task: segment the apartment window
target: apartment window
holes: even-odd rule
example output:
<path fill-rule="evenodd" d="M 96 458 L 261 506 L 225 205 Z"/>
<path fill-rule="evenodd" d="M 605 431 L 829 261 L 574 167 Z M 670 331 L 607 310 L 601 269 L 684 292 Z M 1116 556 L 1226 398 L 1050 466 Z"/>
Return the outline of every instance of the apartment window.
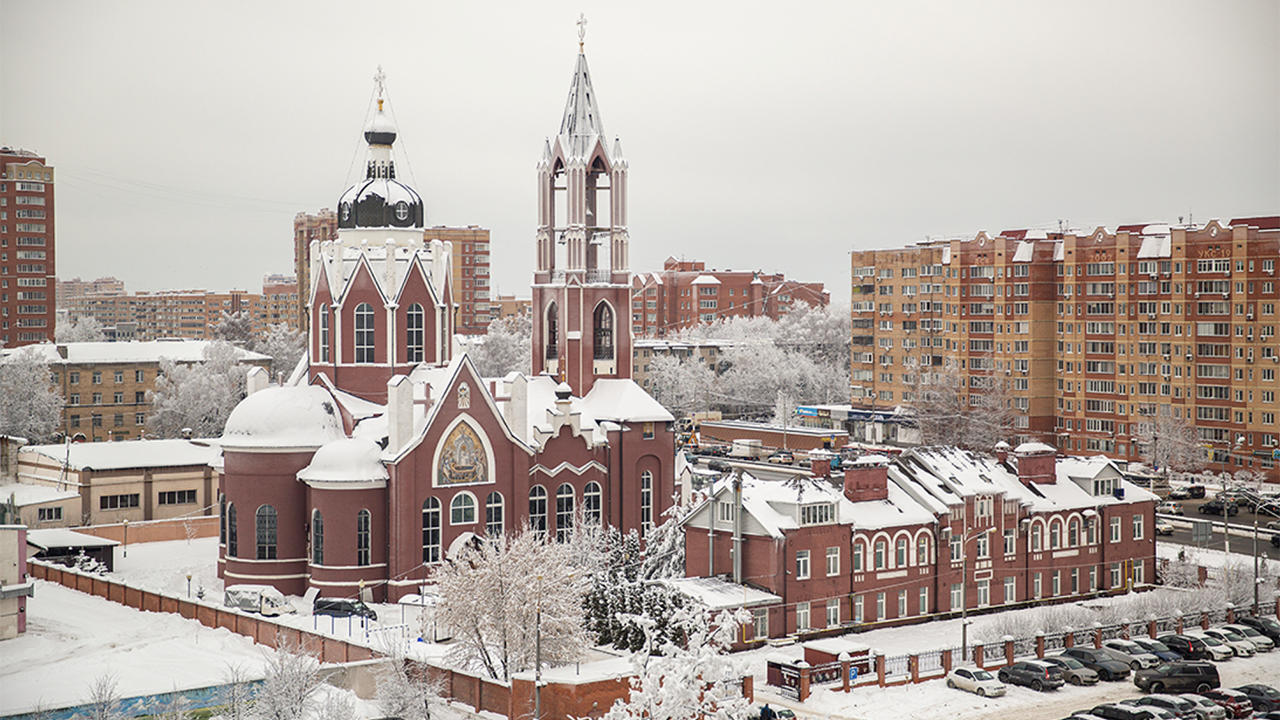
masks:
<path fill-rule="evenodd" d="M 753 634 L 755 638 L 768 638 L 768 610 L 765 608 L 754 608 L 752 611 L 752 618 Z"/>
<path fill-rule="evenodd" d="M 917 556 L 916 565 L 921 566 L 928 565 L 930 561 L 929 556 L 929 542 L 927 537 L 922 536 L 917 539 Z"/>
<path fill-rule="evenodd" d="M 977 582 L 977 603 L 979 607 L 984 607 L 990 604 L 990 579 L 982 579 Z"/>
<path fill-rule="evenodd" d="M 908 609 L 908 596 L 906 590 L 900 590 L 898 593 L 898 611 L 897 618 L 905 617 L 909 614 Z"/>
<path fill-rule="evenodd" d="M 1111 579 L 1110 588 L 1117 588 L 1121 586 L 1122 580 L 1121 563 L 1112 563 L 1110 570 Z"/>
<path fill-rule="evenodd" d="M 1033 574 L 1033 597 L 1036 599 L 1042 599 L 1042 574 L 1038 572 Z"/>
<path fill-rule="evenodd" d="M 876 605 L 876 620 L 882 620 L 887 617 L 886 608 L 886 593 L 882 592 L 877 594 Z"/>
<path fill-rule="evenodd" d="M 864 571 L 864 544 L 859 542 L 854 544 L 853 551 L 853 572 L 857 573 Z"/>
<path fill-rule="evenodd" d="M 1118 543 L 1121 539 L 1121 519 L 1117 517 L 1110 518 L 1110 541 L 1113 543 Z"/>
<path fill-rule="evenodd" d="M 488 537 L 496 537 L 502 533 L 504 526 L 504 502 L 502 494 L 498 492 L 492 492 L 487 496 L 485 509 L 486 515 L 486 525 L 485 531 Z"/>
<path fill-rule="evenodd" d="M 1054 570 L 1052 577 L 1052 595 L 1056 597 L 1061 593 L 1060 571 Z"/>
<path fill-rule="evenodd" d="M 856 623 L 862 623 L 864 620 L 864 601 L 863 596 L 859 595 L 854 597 L 853 606 L 853 621 Z"/>
<path fill-rule="evenodd" d="M 990 557 L 989 538 L 989 533 L 984 533 L 977 536 L 975 540 L 976 556 L 979 559 L 987 559 Z"/>
<path fill-rule="evenodd" d="M 193 489 L 192 490 L 170 491 L 160 492 L 158 496 L 158 505 L 164 505 L 193 504 L 197 503 L 197 491 Z"/>
<path fill-rule="evenodd" d="M 69 372 L 69 384 L 79 384 L 80 380 L 80 373 L 76 371 Z"/>
<path fill-rule="evenodd" d="M 796 604 L 796 624 L 798 632 L 805 631 L 810 629 L 810 608 L 808 602 L 801 602 Z"/>
<path fill-rule="evenodd" d="M 102 373 L 99 371 L 92 371 L 92 384 L 102 384 Z"/>
<path fill-rule="evenodd" d="M 906 538 L 900 538 L 896 541 L 895 562 L 895 567 L 907 567 L 908 546 L 908 542 Z"/>
<path fill-rule="evenodd" d="M 145 370 L 135 370 L 135 382 L 145 382 Z"/>
<path fill-rule="evenodd" d="M 73 406 L 80 405 L 80 397 L 79 393 L 70 393 L 68 404 Z"/>
<path fill-rule="evenodd" d="M 920 586 L 918 594 L 918 614 L 923 615 L 928 613 L 928 586 Z"/>
<path fill-rule="evenodd" d="M 1144 517 L 1141 515 L 1133 515 L 1132 522 L 1133 540 L 1142 540 L 1144 537 Z"/>
<path fill-rule="evenodd" d="M 120 384 L 124 382 L 124 370 L 115 370 L 114 373 L 114 381 L 116 384 Z"/>
<path fill-rule="evenodd" d="M 38 522 L 44 522 L 59 521 L 63 518 L 62 507 L 42 507 L 37 509 Z"/>
<path fill-rule="evenodd" d="M 875 542 L 874 557 L 874 567 L 877 571 L 885 568 L 886 558 L 886 550 L 887 550 L 885 541 L 881 540 Z"/>
<path fill-rule="evenodd" d="M 140 425 L 145 425 L 146 421 L 145 413 L 138 412 L 140 413 L 135 413 L 135 425 L 142 426 Z"/>
<path fill-rule="evenodd" d="M 263 505 L 256 510 L 256 537 L 257 559 L 262 560 L 272 560 L 277 559 L 277 514 L 275 508 L 270 505 Z"/>
<path fill-rule="evenodd" d="M 1016 576 L 1008 576 L 1004 580 L 1003 600 L 1005 604 L 1008 604 L 1016 602 Z"/>
<path fill-rule="evenodd" d="M 951 604 L 950 606 L 953 611 L 961 608 L 963 603 L 963 585 L 960 583 L 953 583 L 951 586 Z"/>
<path fill-rule="evenodd" d="M 1079 594 L 1079 568 L 1072 568 L 1070 576 L 1070 590 L 1071 594 Z"/>
<path fill-rule="evenodd" d="M 95 405 L 101 405 L 103 396 L 101 392 L 92 393 L 92 403 Z"/>
<path fill-rule="evenodd" d="M 125 397 L 123 392 L 115 392 L 113 395 L 113 404 L 124 404 L 124 397 Z"/>
<path fill-rule="evenodd" d="M 1003 550 L 1005 555 L 1012 555 L 1016 553 L 1016 531 L 1013 529 L 1005 529 L 1003 532 Z"/>
<path fill-rule="evenodd" d="M 840 626 L 840 600 L 837 598 L 827 599 L 826 608 L 826 625 L 828 628 Z"/>
<path fill-rule="evenodd" d="M 803 580 L 810 578 L 810 551 L 806 550 L 796 551 L 796 579 Z"/>
<path fill-rule="evenodd" d="M 830 547 L 826 549 L 826 568 L 827 576 L 834 576 L 839 574 L 840 570 L 840 547 Z"/>

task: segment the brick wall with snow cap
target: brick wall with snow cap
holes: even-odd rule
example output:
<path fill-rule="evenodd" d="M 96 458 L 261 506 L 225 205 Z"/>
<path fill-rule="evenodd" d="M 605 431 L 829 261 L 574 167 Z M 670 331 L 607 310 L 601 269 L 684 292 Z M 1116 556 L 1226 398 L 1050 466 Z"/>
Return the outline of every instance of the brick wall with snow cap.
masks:
<path fill-rule="evenodd" d="M 1044 443 L 1032 442 L 1020 444 L 1014 451 L 1017 462 L 1018 477 L 1024 485 L 1037 484 L 1056 484 L 1056 449 Z"/>
<path fill-rule="evenodd" d="M 844 483 L 844 495 L 852 502 L 888 500 L 888 475 L 889 461 L 887 457 L 876 455 L 867 455 L 854 460 L 845 468 Z"/>

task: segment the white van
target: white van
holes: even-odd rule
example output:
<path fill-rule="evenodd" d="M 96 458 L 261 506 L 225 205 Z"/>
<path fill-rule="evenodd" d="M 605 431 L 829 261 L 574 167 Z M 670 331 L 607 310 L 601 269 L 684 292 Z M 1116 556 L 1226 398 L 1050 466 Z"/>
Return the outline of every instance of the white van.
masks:
<path fill-rule="evenodd" d="M 274 587 L 265 585 L 246 585 L 228 586 L 225 591 L 224 605 L 251 612 L 256 612 L 266 616 L 273 616 L 296 612 L 296 608 Z"/>

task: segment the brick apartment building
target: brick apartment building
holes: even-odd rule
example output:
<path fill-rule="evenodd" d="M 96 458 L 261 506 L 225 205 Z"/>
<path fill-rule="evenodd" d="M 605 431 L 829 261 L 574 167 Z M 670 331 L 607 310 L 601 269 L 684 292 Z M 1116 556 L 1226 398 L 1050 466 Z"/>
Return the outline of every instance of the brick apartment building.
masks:
<path fill-rule="evenodd" d="M 752 271 L 706 270 L 705 262 L 667 258 L 662 272 L 638 273 L 633 280 L 632 325 L 634 335 L 659 337 L 723 318 L 764 316 L 777 320 L 788 312 L 799 301 L 815 306 L 827 306 L 831 298 L 821 283 L 808 283 L 788 280 L 781 274 L 766 274 Z"/>
<path fill-rule="evenodd" d="M 1276 398 L 1280 361 L 1276 342 L 1277 262 L 1280 257 L 1280 216 L 1214 221 L 1202 226 L 1132 225 L 1090 232 L 1015 230 L 886 250 L 852 252 L 851 403 L 854 409 L 881 410 L 911 405 L 922 372 L 958 372 L 974 392 L 1002 380 L 1017 416 L 1017 441 L 1040 440 L 1068 452 L 1102 453 L 1125 461 L 1141 459 L 1140 426 L 1157 417 L 1180 419 L 1195 427 L 1212 471 L 1260 470 L 1279 478 L 1272 456 L 1280 437 Z"/>
<path fill-rule="evenodd" d="M 164 341 L 50 343 L 37 346 L 49 364 L 54 386 L 64 403 L 59 431 L 68 436 L 83 434 L 88 442 L 123 441 L 142 437 L 152 406 L 145 393 L 154 389 L 162 357 L 186 364 L 201 362 L 207 342 L 198 340 L 168 340 Z M 242 363 L 271 369 L 269 356 L 241 350 Z"/>
<path fill-rule="evenodd" d="M 15 347 L 52 340 L 56 322 L 54 169 L 45 158 L 27 150 L 2 147 L 0 151 L 0 346 Z"/>
<path fill-rule="evenodd" d="M 1002 445 L 993 456 L 944 447 L 911 449 L 893 460 L 869 455 L 849 465 L 842 476 L 830 477 L 829 462 L 814 462 L 814 478 L 783 477 L 775 471 L 733 470 L 714 482 L 708 496 L 686 519 L 686 573 L 690 576 L 721 576 L 781 597 L 781 603 L 753 609 L 754 623 L 748 638 L 773 638 L 872 623 L 923 621 L 967 609 L 1014 607 L 1047 599 L 1078 598 L 1152 582 L 1155 576 L 1154 495 L 1125 481 L 1117 466 L 1103 458 L 1055 458 L 1055 447 L 1029 442 L 1011 453 Z"/>

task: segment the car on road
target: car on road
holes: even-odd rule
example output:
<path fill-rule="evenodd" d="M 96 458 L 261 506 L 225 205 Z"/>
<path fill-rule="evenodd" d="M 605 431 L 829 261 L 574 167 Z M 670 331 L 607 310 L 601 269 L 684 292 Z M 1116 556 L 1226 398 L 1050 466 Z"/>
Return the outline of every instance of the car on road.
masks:
<path fill-rule="evenodd" d="M 1067 657 L 1073 657 L 1085 666 L 1095 671 L 1101 680 L 1105 681 L 1122 680 L 1128 677 L 1130 673 L 1130 667 L 1126 664 L 1115 659 L 1108 653 L 1100 649 L 1081 647 L 1072 647 L 1064 650 L 1061 655 Z"/>
<path fill-rule="evenodd" d="M 1140 669 L 1153 667 L 1160 663 L 1159 658 L 1131 641 L 1119 638 L 1115 638 L 1104 641 L 1101 648 L 1115 659 L 1126 664 L 1135 672 Z"/>
<path fill-rule="evenodd" d="M 1169 492 L 1168 497 L 1170 499 L 1189 499 L 1192 497 L 1190 491 L 1187 487 L 1175 487 Z"/>
<path fill-rule="evenodd" d="M 1164 644 L 1154 639 L 1138 637 L 1140 638 L 1131 638 L 1133 642 L 1156 656 L 1163 661 L 1172 661 L 1181 660 L 1182 656 Z"/>
<path fill-rule="evenodd" d="M 1280 531 L 1272 535 L 1270 539 L 1270 543 L 1275 547 L 1280 548 Z"/>
<path fill-rule="evenodd" d="M 1273 618 L 1248 615 L 1237 617 L 1237 624 L 1245 625 L 1253 628 L 1271 639 L 1278 644 L 1280 644 L 1280 622 Z"/>
<path fill-rule="evenodd" d="M 1185 513 L 1182 503 L 1174 501 L 1166 501 L 1159 503 L 1156 507 L 1156 513 L 1159 514 L 1184 515 Z"/>
<path fill-rule="evenodd" d="M 1097 673 L 1086 667 L 1075 658 L 1063 656 L 1049 656 L 1041 659 L 1044 662 L 1054 664 L 1062 668 L 1064 679 L 1071 684 L 1079 686 L 1096 684 L 1099 680 Z"/>
<path fill-rule="evenodd" d="M 1255 648 L 1258 652 L 1268 652 L 1275 648 L 1275 642 L 1270 638 L 1265 635 L 1254 628 L 1243 624 L 1229 624 L 1221 627 L 1225 630 L 1229 630 L 1243 637 L 1247 640 L 1254 644 Z"/>
<path fill-rule="evenodd" d="M 767 460 L 769 463 L 782 464 L 794 464 L 794 457 L 792 453 L 788 452 L 776 452 L 768 457 Z"/>
<path fill-rule="evenodd" d="M 1280 710 L 1280 691 L 1271 686 L 1260 684 L 1248 684 L 1239 686 L 1234 689 L 1248 696 L 1256 712 L 1268 712 Z"/>
<path fill-rule="evenodd" d="M 1007 691 L 1006 685 L 986 670 L 969 667 L 962 667 L 952 670 L 947 676 L 946 683 L 948 687 L 955 688 L 971 692 L 983 697 L 996 697 L 1005 695 Z"/>
<path fill-rule="evenodd" d="M 1061 668 L 1055 665 L 1036 660 L 1019 661 L 1011 665 L 1003 667 L 998 670 L 997 676 L 1000 681 L 1005 683 L 1023 685 L 1038 691 L 1044 691 L 1056 689 L 1062 686 L 1065 681 Z"/>
<path fill-rule="evenodd" d="M 1270 530 L 1280 530 L 1280 521 L 1273 521 L 1267 523 L 1266 528 Z"/>
<path fill-rule="evenodd" d="M 1201 692 L 1220 687 L 1220 679 L 1217 667 L 1211 663 L 1203 661 L 1174 661 L 1160 664 L 1154 668 L 1143 669 L 1135 673 L 1133 682 L 1141 690 L 1152 693 L 1179 692 Z"/>
<path fill-rule="evenodd" d="M 1194 499 L 1202 499 L 1206 497 L 1207 490 L 1206 486 L 1198 484 L 1193 484 L 1186 487 L 1190 495 L 1190 497 Z"/>
<path fill-rule="evenodd" d="M 1240 655 L 1235 648 L 1223 642 L 1217 638 L 1207 635 L 1202 631 L 1184 631 L 1184 635 L 1202 640 L 1215 661 L 1220 661 L 1229 660 Z M 1252 649 L 1247 655 L 1252 656 Z"/>
<path fill-rule="evenodd" d="M 1156 639 L 1187 660 L 1208 660 L 1213 659 L 1213 654 L 1209 651 L 1205 642 L 1201 639 L 1182 634 L 1168 634 Z"/>
<path fill-rule="evenodd" d="M 1208 514 L 1232 516 L 1238 515 L 1240 511 L 1237 503 L 1216 498 L 1203 503 L 1198 508 L 1198 512 L 1202 514 Z"/>
<path fill-rule="evenodd" d="M 1164 535 L 1168 536 L 1173 534 L 1175 529 L 1172 523 L 1165 519 L 1161 518 L 1157 518 L 1155 521 L 1155 531 L 1157 535 Z"/>
<path fill-rule="evenodd" d="M 1175 695 L 1161 694 L 1151 694 L 1143 697 L 1120 701 L 1124 704 L 1129 704 L 1138 707 L 1155 707 L 1172 713 L 1180 720 L 1198 720 L 1195 704 L 1185 699 Z"/>
<path fill-rule="evenodd" d="M 1232 648 L 1235 652 L 1237 657 L 1251 657 L 1259 650 L 1249 639 L 1224 628 L 1211 628 L 1202 632 L 1205 634 L 1215 638 Z"/>
<path fill-rule="evenodd" d="M 1228 714 L 1225 708 L 1219 705 L 1211 700 L 1200 695 L 1188 693 L 1184 693 L 1179 696 L 1190 701 L 1196 705 L 1196 712 L 1198 720 L 1226 720 Z"/>
<path fill-rule="evenodd" d="M 1237 690 L 1225 688 L 1217 688 L 1200 694 L 1225 708 L 1230 718 L 1250 718 L 1253 714 L 1253 707 L 1249 696 Z"/>

